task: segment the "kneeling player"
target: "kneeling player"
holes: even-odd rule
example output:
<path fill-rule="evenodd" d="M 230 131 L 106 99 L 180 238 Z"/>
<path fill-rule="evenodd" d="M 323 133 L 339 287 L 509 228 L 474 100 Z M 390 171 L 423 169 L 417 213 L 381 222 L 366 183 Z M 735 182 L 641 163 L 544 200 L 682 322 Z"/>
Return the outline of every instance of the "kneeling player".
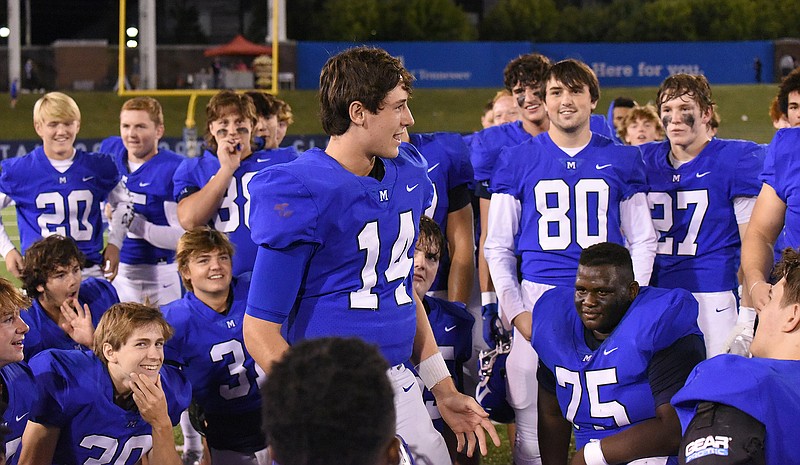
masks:
<path fill-rule="evenodd" d="M 25 360 L 46 349 L 83 349 L 91 347 L 95 328 L 104 312 L 112 305 L 120 301 L 114 288 L 107 280 L 90 277 L 83 280 L 82 268 L 85 258 L 72 239 L 57 235 L 52 235 L 33 244 L 27 251 L 22 277 L 23 287 L 34 302 L 29 311 L 22 313 L 22 317 L 30 327 L 25 346 Z"/>
<path fill-rule="evenodd" d="M 177 252 L 178 268 L 187 291 L 185 297 L 162 307 L 165 317 L 175 329 L 175 337 L 166 344 L 166 358 L 180 364 L 192 384 L 194 402 L 202 409 L 205 419 L 204 431 L 210 449 L 211 463 L 215 465 L 231 464 L 266 465 L 270 463 L 267 457 L 266 440 L 260 429 L 261 419 L 261 399 L 257 382 L 264 380 L 264 374 L 244 347 L 242 325 L 250 284 L 250 272 L 232 279 L 232 264 L 233 246 L 222 232 L 204 226 L 187 231 L 179 240 Z"/>
<path fill-rule="evenodd" d="M 172 426 L 177 424 L 180 414 L 189 404 L 190 387 L 184 376 L 174 367 L 162 366 L 164 358 L 164 344 L 172 335 L 173 331 L 158 309 L 134 303 L 115 304 L 103 315 L 95 332 L 93 351 L 48 350 L 31 359 L 30 366 L 37 380 L 38 399 L 31 412 L 30 419 L 23 435 L 20 463 L 28 465 L 103 463 L 133 464 L 146 456 L 150 465 L 181 465 L 181 460 L 175 448 Z"/>
<path fill-rule="evenodd" d="M 436 222 L 424 215 L 420 221 L 420 231 L 414 257 L 414 291 L 424 307 L 440 351 L 459 391 L 464 392 L 463 385 L 464 372 L 463 365 L 471 358 L 472 344 L 472 330 L 475 320 L 462 302 L 453 302 L 426 295 L 437 275 L 440 257 L 445 246 L 444 238 Z M 437 407 L 434 395 L 418 380 L 423 393 L 423 398 L 434 425 L 445 439 L 452 459 L 456 459 L 456 439 L 452 431 L 442 419 Z M 477 457 L 469 458 L 460 453 L 458 463 L 470 462 L 472 458 L 477 462 Z"/>
<path fill-rule="evenodd" d="M 574 288 L 558 287 L 544 293 L 535 305 L 532 314 L 532 344 L 539 356 L 539 441 L 543 464 L 567 464 L 570 436 L 570 427 L 574 427 L 575 441 L 578 457 L 573 463 L 582 463 L 581 455 L 587 465 L 626 463 L 645 458 L 647 464 L 674 463 L 680 439 L 680 422 L 669 400 L 682 386 L 691 369 L 706 356 L 702 336 L 697 324 L 698 303 L 686 290 L 640 287 L 635 280 L 630 254 L 622 245 L 601 242 L 581 252 Z"/>
<path fill-rule="evenodd" d="M 754 358 L 746 358 L 734 355 L 720 355 L 699 364 L 689 377 L 684 388 L 679 391 L 672 400 L 684 429 L 684 435 L 679 454 L 680 463 L 713 464 L 787 464 L 800 462 L 800 455 L 791 438 L 800 436 L 800 394 L 797 387 L 800 383 L 800 252 L 786 248 L 774 274 L 781 279 L 770 290 L 766 304 L 758 310 L 759 324 L 750 348 Z"/>

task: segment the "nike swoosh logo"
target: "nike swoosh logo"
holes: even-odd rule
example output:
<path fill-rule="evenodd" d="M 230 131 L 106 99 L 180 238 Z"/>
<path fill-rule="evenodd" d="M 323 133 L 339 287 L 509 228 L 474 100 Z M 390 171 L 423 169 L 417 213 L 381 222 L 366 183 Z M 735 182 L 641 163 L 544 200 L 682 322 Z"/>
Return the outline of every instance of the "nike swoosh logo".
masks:
<path fill-rule="evenodd" d="M 15 421 L 18 422 L 24 418 L 30 413 L 28 412 L 25 413 L 21 415 L 15 417 Z"/>
<path fill-rule="evenodd" d="M 170 287 L 175 283 L 172 283 L 168 284 L 164 284 L 163 283 L 162 288 L 166 288 L 165 289 Z"/>
<path fill-rule="evenodd" d="M 407 192 L 409 192 L 409 193 L 415 190 L 419 185 L 420 184 L 414 184 L 416 185 L 412 186 L 407 185 L 406 188 Z"/>
<path fill-rule="evenodd" d="M 458 325 L 454 325 L 451 327 L 445 327 L 445 332 L 449 332 L 456 328 L 457 326 Z"/>
<path fill-rule="evenodd" d="M 601 170 L 609 167 L 613 165 L 611 164 L 606 164 L 604 165 L 596 164 L 596 168 L 597 170 Z"/>
<path fill-rule="evenodd" d="M 148 182 L 146 183 L 140 182 L 139 185 L 139 187 L 146 187 L 150 185 L 152 183 Z"/>
<path fill-rule="evenodd" d="M 719 313 L 725 311 L 729 309 L 731 307 L 724 307 L 726 308 L 718 309 L 720 308 L 715 308 L 715 312 Z"/>
<path fill-rule="evenodd" d="M 266 162 L 271 160 L 271 158 L 267 158 L 261 159 L 263 158 L 259 158 L 256 160 L 259 164 L 260 163 Z"/>
<path fill-rule="evenodd" d="M 86 177 L 83 177 L 82 180 L 84 182 L 86 182 L 92 179 L 94 179 L 95 176 L 90 176 Z"/>
<path fill-rule="evenodd" d="M 603 351 L 604 355 L 608 355 L 612 353 L 618 349 L 618 347 L 616 347 L 611 349 L 605 350 Z"/>
<path fill-rule="evenodd" d="M 697 173 L 696 176 L 697 178 L 701 178 L 711 173 L 711 171 L 706 171 L 708 172 L 701 173 Z"/>
<path fill-rule="evenodd" d="M 410 391 L 413 387 L 414 385 L 413 383 L 407 387 L 402 387 L 403 391 L 406 392 Z"/>
<path fill-rule="evenodd" d="M 429 173 L 433 171 L 434 169 L 438 167 L 440 163 L 436 163 L 436 164 L 430 167 L 427 171 Z"/>

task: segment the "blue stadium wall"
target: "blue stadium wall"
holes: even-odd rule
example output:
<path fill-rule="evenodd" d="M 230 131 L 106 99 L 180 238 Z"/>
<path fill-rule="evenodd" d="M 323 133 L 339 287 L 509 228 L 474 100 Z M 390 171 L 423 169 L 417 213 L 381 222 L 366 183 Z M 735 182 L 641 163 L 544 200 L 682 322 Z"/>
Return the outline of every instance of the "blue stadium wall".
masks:
<path fill-rule="evenodd" d="M 393 55 L 401 58 L 416 78 L 415 88 L 447 88 L 502 87 L 502 69 L 509 60 L 521 54 L 533 52 L 541 53 L 556 61 L 568 58 L 581 59 L 595 70 L 602 86 L 658 86 L 668 75 L 680 73 L 704 74 L 712 84 L 750 84 L 756 82 L 754 64 L 757 57 L 762 65 L 762 82 L 773 82 L 774 43 L 770 41 L 744 41 L 740 42 L 665 42 L 643 43 L 555 43 L 539 44 L 528 42 L 379 42 L 366 44 L 384 48 Z M 329 56 L 357 44 L 341 42 L 297 42 L 297 88 L 302 89 L 318 89 L 319 71 Z"/>

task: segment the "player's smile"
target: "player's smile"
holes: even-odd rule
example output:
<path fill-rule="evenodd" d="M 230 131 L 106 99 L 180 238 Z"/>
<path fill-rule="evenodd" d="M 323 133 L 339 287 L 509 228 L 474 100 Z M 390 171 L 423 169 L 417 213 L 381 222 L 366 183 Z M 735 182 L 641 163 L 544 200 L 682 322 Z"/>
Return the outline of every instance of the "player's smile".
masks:
<path fill-rule="evenodd" d="M 104 346 L 104 354 L 108 361 L 108 369 L 119 395 L 130 391 L 130 374 L 135 373 L 146 376 L 155 382 L 159 376 L 159 372 L 164 360 L 164 336 L 161 328 L 156 322 L 145 326 L 134 329 L 130 336 L 118 350 L 111 349 L 107 342 Z"/>
<path fill-rule="evenodd" d="M 220 249 L 207 252 L 202 252 L 195 255 L 190 258 L 188 265 L 185 269 L 180 270 L 182 276 L 190 281 L 195 295 L 203 301 L 205 296 L 228 292 L 232 278 L 232 263 L 230 255 Z"/>
<path fill-rule="evenodd" d="M 616 267 L 612 265 L 588 266 L 579 265 L 575 285 L 575 293 L 574 302 L 580 318 L 586 328 L 592 331 L 595 337 L 600 340 L 605 339 L 617 325 L 624 315 L 628 307 L 638 293 L 638 286 L 631 283 L 625 283 L 625 279 L 620 275 Z"/>

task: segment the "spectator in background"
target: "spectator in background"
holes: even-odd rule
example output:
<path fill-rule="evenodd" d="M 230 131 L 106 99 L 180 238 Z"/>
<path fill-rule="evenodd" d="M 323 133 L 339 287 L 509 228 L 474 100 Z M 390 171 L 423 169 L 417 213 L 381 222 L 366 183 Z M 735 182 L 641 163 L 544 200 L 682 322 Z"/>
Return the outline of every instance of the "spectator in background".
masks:
<path fill-rule="evenodd" d="M 795 61 L 794 57 L 788 54 L 786 54 L 780 57 L 779 64 L 780 70 L 782 78 L 788 76 L 795 68 Z"/>
<path fill-rule="evenodd" d="M 611 103 L 607 117 L 614 134 L 618 134 L 627 115 L 632 109 L 639 105 L 632 98 L 626 97 L 617 97 Z"/>

